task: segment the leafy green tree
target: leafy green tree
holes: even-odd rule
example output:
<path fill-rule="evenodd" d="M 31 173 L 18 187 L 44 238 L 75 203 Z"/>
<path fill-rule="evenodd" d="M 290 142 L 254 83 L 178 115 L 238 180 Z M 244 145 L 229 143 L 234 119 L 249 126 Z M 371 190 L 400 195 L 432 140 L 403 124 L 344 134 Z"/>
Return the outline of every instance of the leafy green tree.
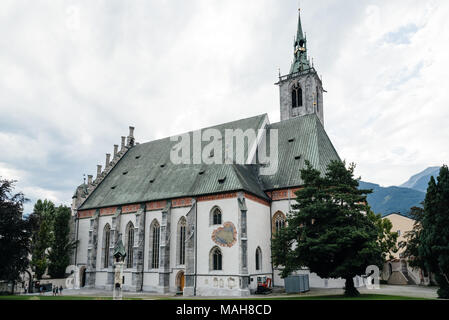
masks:
<path fill-rule="evenodd" d="M 334 161 L 329 164 L 324 177 L 307 162 L 305 169 L 301 170 L 301 175 L 304 182 L 303 187 L 296 194 L 296 201 L 287 217 L 287 224 L 275 237 L 272 242 L 273 262 L 275 266 L 283 266 L 282 277 L 286 277 L 292 272 L 305 266 L 322 278 L 345 278 L 345 296 L 355 296 L 360 293 L 354 286 L 353 278 L 357 275 L 365 274 L 366 268 L 370 265 L 382 266 L 384 258 L 383 254 L 391 250 L 390 245 L 394 236 L 389 233 L 388 224 L 380 222 L 380 217 L 371 213 L 366 200 L 366 196 L 372 190 L 358 190 L 358 181 L 353 176 L 355 165 L 351 164 L 347 170 L 344 162 Z"/>
<path fill-rule="evenodd" d="M 52 228 L 53 230 L 53 221 L 55 213 L 55 206 L 51 201 L 47 200 L 43 201 L 39 199 L 35 204 L 31 219 L 33 219 L 34 223 L 31 266 L 32 265 L 37 279 L 41 279 L 48 267 L 48 255 L 49 249 L 52 243 L 53 237 Z"/>
<path fill-rule="evenodd" d="M 61 278 L 65 276 L 65 271 L 70 262 L 70 255 L 75 246 L 75 242 L 70 240 L 70 227 L 69 225 L 71 217 L 71 209 L 66 206 L 61 205 L 56 209 L 53 226 L 53 238 L 49 255 L 49 262 L 48 273 L 53 278 Z"/>
<path fill-rule="evenodd" d="M 405 241 L 401 241 L 399 244 L 399 249 L 404 249 L 403 253 L 404 257 L 408 257 L 408 259 L 410 266 L 419 268 L 423 270 L 427 270 L 425 262 L 419 254 L 420 238 L 422 230 L 422 222 L 424 215 L 424 209 L 419 207 L 412 207 L 410 213 L 411 218 L 414 220 L 413 230 L 409 231 L 404 234 Z"/>
<path fill-rule="evenodd" d="M 397 232 L 392 232 L 391 230 L 393 226 L 389 219 L 382 219 L 381 214 L 376 214 L 368 207 L 367 216 L 376 227 L 378 234 L 378 245 L 380 246 L 382 254 L 382 264 L 388 260 L 386 259 L 394 259 L 392 253 L 396 253 L 398 250 L 397 242 L 398 234 Z M 379 266 L 380 270 L 383 266 Z"/>
<path fill-rule="evenodd" d="M 15 181 L 3 180 L 0 179 L 0 255 L 1 259 L 0 268 L 0 279 L 12 282 L 12 287 L 14 292 L 15 282 L 20 278 L 20 274 L 24 272 L 29 267 L 29 261 L 28 256 L 30 252 L 31 240 L 31 232 L 32 228 L 31 221 L 22 217 L 23 209 L 23 205 L 27 200 L 22 193 L 12 194 Z"/>

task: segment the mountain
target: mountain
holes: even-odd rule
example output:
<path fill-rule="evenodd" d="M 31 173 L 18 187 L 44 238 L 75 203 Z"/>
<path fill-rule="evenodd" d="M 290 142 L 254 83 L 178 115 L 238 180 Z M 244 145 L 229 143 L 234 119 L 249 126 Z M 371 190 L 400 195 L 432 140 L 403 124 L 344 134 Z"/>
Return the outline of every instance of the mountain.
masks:
<path fill-rule="evenodd" d="M 435 179 L 439 174 L 440 167 L 429 167 L 423 171 L 411 177 L 408 181 L 401 185 L 399 186 L 402 187 L 409 188 L 417 190 L 422 192 L 426 192 L 427 190 L 428 184 L 431 176 L 434 176 Z"/>
<path fill-rule="evenodd" d="M 367 200 L 372 209 L 375 213 L 379 213 L 383 216 L 393 213 L 399 213 L 408 216 L 411 208 L 415 206 L 419 206 L 422 207 L 421 202 L 424 201 L 425 196 L 425 192 L 420 191 L 408 188 L 392 186 L 393 187 L 382 187 L 377 184 L 360 181 L 359 186 L 360 189 L 373 189 L 373 192 L 367 196 Z"/>

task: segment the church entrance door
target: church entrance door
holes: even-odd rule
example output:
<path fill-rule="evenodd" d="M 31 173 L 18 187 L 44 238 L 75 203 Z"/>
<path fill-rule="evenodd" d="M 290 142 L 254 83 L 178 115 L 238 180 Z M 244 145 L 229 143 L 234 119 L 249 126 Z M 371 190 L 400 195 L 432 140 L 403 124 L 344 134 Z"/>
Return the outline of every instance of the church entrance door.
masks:
<path fill-rule="evenodd" d="M 179 292 L 183 292 L 185 279 L 184 272 L 185 271 L 179 271 L 177 275 L 177 284 L 178 290 Z"/>
<path fill-rule="evenodd" d="M 86 282 L 86 268 L 84 267 L 83 266 L 80 270 L 80 276 L 81 280 L 80 287 L 84 287 Z"/>

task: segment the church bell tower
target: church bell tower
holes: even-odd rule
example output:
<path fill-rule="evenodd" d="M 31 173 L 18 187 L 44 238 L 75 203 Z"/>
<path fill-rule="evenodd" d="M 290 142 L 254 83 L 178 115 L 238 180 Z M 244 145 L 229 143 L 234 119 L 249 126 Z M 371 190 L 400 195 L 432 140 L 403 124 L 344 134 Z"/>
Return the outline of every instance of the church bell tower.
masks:
<path fill-rule="evenodd" d="M 291 66 L 289 74 L 283 76 L 279 75 L 279 82 L 275 84 L 280 86 L 280 105 L 281 121 L 287 120 L 292 118 L 315 113 L 318 117 L 324 127 L 323 102 L 323 91 L 322 82 L 317 73 L 313 64 L 310 63 L 307 50 L 307 40 L 302 29 L 300 13 L 299 12 L 297 34 L 294 40 L 294 59 Z"/>

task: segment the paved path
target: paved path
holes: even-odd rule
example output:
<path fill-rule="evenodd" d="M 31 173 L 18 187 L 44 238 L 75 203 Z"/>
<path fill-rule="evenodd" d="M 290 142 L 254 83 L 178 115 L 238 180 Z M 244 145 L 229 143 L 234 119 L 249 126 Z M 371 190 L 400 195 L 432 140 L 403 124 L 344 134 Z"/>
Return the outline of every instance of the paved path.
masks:
<path fill-rule="evenodd" d="M 411 286 L 403 286 L 381 285 L 379 289 L 370 290 L 366 288 L 357 288 L 361 293 L 368 294 L 381 294 L 412 297 L 433 298 L 437 298 L 437 287 Z M 111 297 L 113 292 L 104 290 L 81 288 L 83 289 L 64 289 L 62 295 L 73 296 Z M 182 296 L 177 296 L 172 293 L 166 294 L 162 294 L 143 292 L 124 292 L 122 296 L 132 298 L 140 298 L 150 300 L 164 298 L 184 299 Z M 297 295 L 298 296 L 312 296 L 335 295 L 340 295 L 344 293 L 343 289 L 320 289 L 312 288 L 309 292 Z M 291 297 L 296 295 L 278 294 L 272 294 L 268 295 L 253 295 L 248 298 L 252 299 L 274 297 Z M 228 297 L 189 297 L 189 299 L 223 299 Z M 50 297 L 52 292 L 48 292 L 43 294 Z M 34 296 L 39 294 L 30 294 Z"/>

